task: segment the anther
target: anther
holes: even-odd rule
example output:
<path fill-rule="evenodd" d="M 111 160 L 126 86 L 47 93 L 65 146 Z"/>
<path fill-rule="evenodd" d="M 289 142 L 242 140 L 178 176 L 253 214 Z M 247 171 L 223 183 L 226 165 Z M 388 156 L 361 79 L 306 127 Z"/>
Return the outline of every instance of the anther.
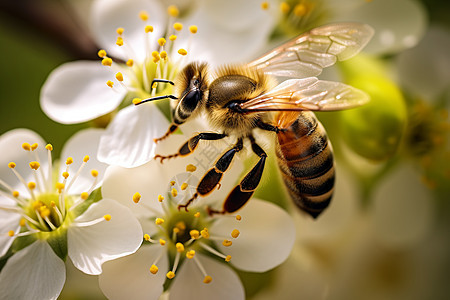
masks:
<path fill-rule="evenodd" d="M 8 165 L 9 168 L 13 169 L 17 166 L 16 165 L 14 162 L 10 162 Z"/>
<path fill-rule="evenodd" d="M 162 59 L 166 59 L 167 57 L 168 56 L 166 51 L 161 51 L 160 56 Z"/>
<path fill-rule="evenodd" d="M 154 28 L 152 27 L 154 26 L 148 25 L 145 26 L 145 31 L 146 33 L 153 32 Z"/>
<path fill-rule="evenodd" d="M 141 198 L 141 194 L 137 192 L 133 195 L 132 199 L 134 203 L 138 203 L 139 202 Z"/>
<path fill-rule="evenodd" d="M 31 162 L 30 161 L 29 165 L 31 169 L 37 170 L 40 166 L 39 162 L 35 161 Z"/>
<path fill-rule="evenodd" d="M 176 182 L 174 181 L 172 181 L 170 182 L 171 186 L 175 185 Z"/>
<path fill-rule="evenodd" d="M 9 237 L 13 237 L 15 233 L 13 230 L 9 230 L 11 231 L 8 231 L 8 235 Z"/>
<path fill-rule="evenodd" d="M 199 231 L 194 229 L 195 230 L 191 230 L 190 233 L 190 235 L 192 239 L 198 239 L 200 235 Z"/>
<path fill-rule="evenodd" d="M 159 57 L 159 52 L 157 51 L 152 51 L 152 57 Z"/>
<path fill-rule="evenodd" d="M 81 199 L 85 200 L 88 198 L 89 194 L 86 192 L 82 192 L 80 196 L 81 198 Z"/>
<path fill-rule="evenodd" d="M 108 57 L 104 57 L 106 58 L 103 58 L 101 63 L 103 64 L 101 65 L 107 66 L 111 66 L 113 61 L 112 60 L 112 59 Z"/>
<path fill-rule="evenodd" d="M 91 169 L 91 174 L 93 177 L 97 177 L 99 174 L 97 170 L 93 169 L 92 171 Z"/>
<path fill-rule="evenodd" d="M 28 188 L 31 190 L 35 189 L 36 187 L 36 183 L 34 182 L 29 182 L 28 184 Z"/>
<path fill-rule="evenodd" d="M 203 282 L 206 284 L 210 283 L 212 281 L 212 277 L 208 275 L 206 277 L 205 275 Z"/>
<path fill-rule="evenodd" d="M 178 50 L 178 53 L 183 56 L 187 55 L 187 51 L 184 49 L 182 48 Z"/>
<path fill-rule="evenodd" d="M 159 239 L 159 241 L 160 245 L 164 246 L 166 243 L 166 241 L 162 239 Z"/>
<path fill-rule="evenodd" d="M 111 219 L 111 215 L 107 214 L 103 216 L 106 221 L 110 221 Z"/>
<path fill-rule="evenodd" d="M 69 165 L 73 163 L 73 158 L 72 157 L 68 157 L 66 160 L 66 165 Z"/>
<path fill-rule="evenodd" d="M 143 21 L 147 21 L 149 17 L 148 13 L 145 11 L 140 11 L 139 14 L 139 18 Z"/>
<path fill-rule="evenodd" d="M 199 218 L 200 216 L 200 212 L 196 212 L 194 215 L 194 217 Z"/>
<path fill-rule="evenodd" d="M 228 240 L 224 240 L 222 243 L 223 246 L 228 247 L 232 245 L 232 241 Z"/>
<path fill-rule="evenodd" d="M 240 215 L 236 215 L 236 217 L 235 217 L 237 221 L 241 221 L 242 217 Z"/>
<path fill-rule="evenodd" d="M 69 173 L 67 172 L 63 172 L 62 175 L 66 180 L 69 176 Z"/>
<path fill-rule="evenodd" d="M 187 258 L 190 259 L 194 258 L 195 254 L 195 250 L 191 250 L 187 252 L 186 255 Z"/>
<path fill-rule="evenodd" d="M 146 241 L 150 241 L 151 239 L 150 235 L 148 234 L 144 234 L 144 238 Z"/>
<path fill-rule="evenodd" d="M 61 193 L 62 190 L 64 189 L 65 185 L 64 183 L 57 182 L 56 185 L 56 189 Z"/>
<path fill-rule="evenodd" d="M 200 233 L 202 237 L 208 239 L 210 236 L 209 232 L 207 228 L 204 228 Z"/>
<path fill-rule="evenodd" d="M 165 199 L 164 198 L 162 195 L 158 195 L 158 201 L 161 202 Z"/>
<path fill-rule="evenodd" d="M 166 42 L 165 38 L 160 38 L 158 39 L 158 43 L 160 46 L 164 46 Z"/>
<path fill-rule="evenodd" d="M 159 270 L 157 266 L 153 264 L 150 268 L 150 272 L 153 274 L 156 274 L 158 271 Z"/>
<path fill-rule="evenodd" d="M 294 8 L 294 13 L 295 15 L 300 17 L 305 15 L 307 11 L 306 10 L 306 6 L 303 4 L 297 4 Z"/>
<path fill-rule="evenodd" d="M 225 259 L 226 262 L 229 262 L 231 259 L 231 255 L 227 255 Z"/>
<path fill-rule="evenodd" d="M 121 46 L 123 46 L 124 42 L 122 37 L 119 36 L 118 38 L 117 36 L 116 45 Z"/>
<path fill-rule="evenodd" d="M 134 63 L 133 59 L 128 59 L 130 60 L 127 60 L 126 64 L 128 67 L 132 67 Z"/>
<path fill-rule="evenodd" d="M 238 237 L 240 233 L 239 230 L 235 229 L 231 232 L 231 236 L 234 238 L 237 238 Z"/>
<path fill-rule="evenodd" d="M 265 1 L 261 3 L 261 7 L 263 10 L 267 10 L 269 7 L 269 3 L 266 1 Z"/>
<path fill-rule="evenodd" d="M 185 189 L 189 186 L 188 185 L 187 183 L 183 183 L 180 188 L 182 189 L 180 190 L 187 190 Z"/>
<path fill-rule="evenodd" d="M 170 35 L 169 38 L 169 40 L 174 41 L 178 38 L 177 37 L 176 35 Z"/>
<path fill-rule="evenodd" d="M 26 225 L 26 219 L 24 218 L 22 218 L 19 223 L 20 226 L 22 227 Z"/>
<path fill-rule="evenodd" d="M 173 26 L 173 28 L 178 31 L 181 31 L 183 27 L 183 26 L 182 24 L 177 22 L 178 23 L 174 23 Z"/>
<path fill-rule="evenodd" d="M 53 146 L 51 144 L 47 144 L 45 147 L 47 150 L 52 151 L 53 150 Z"/>
<path fill-rule="evenodd" d="M 171 193 L 173 197 L 176 197 L 178 193 L 176 189 L 174 188 L 172 188 Z"/>
<path fill-rule="evenodd" d="M 156 225 L 160 225 L 164 223 L 164 219 L 160 218 L 156 218 L 155 223 Z"/>
<path fill-rule="evenodd" d="M 196 166 L 192 165 L 193 164 L 188 164 L 186 167 L 186 171 L 188 172 L 192 172 L 196 171 Z"/>
<path fill-rule="evenodd" d="M 189 28 L 190 32 L 193 34 L 197 33 L 198 29 L 199 28 L 195 25 L 191 25 Z"/>
<path fill-rule="evenodd" d="M 15 198 L 19 197 L 19 195 L 20 195 L 18 191 L 13 191 L 12 194 Z"/>
<path fill-rule="evenodd" d="M 106 57 L 107 54 L 105 50 L 102 49 L 97 52 L 99 53 L 97 53 L 100 58 L 102 58 Z"/>
<path fill-rule="evenodd" d="M 120 27 L 116 29 L 117 34 L 122 35 L 124 31 L 124 28 Z"/>
<path fill-rule="evenodd" d="M 280 5 L 280 9 L 282 13 L 286 14 L 289 13 L 290 9 L 290 5 L 286 2 L 282 2 Z"/>
<path fill-rule="evenodd" d="M 123 75 L 121 72 L 117 72 L 115 76 L 118 81 L 121 82 L 124 80 Z"/>
<path fill-rule="evenodd" d="M 113 88 L 114 84 L 115 83 L 109 80 L 106 82 L 106 85 L 111 88 Z"/>
<path fill-rule="evenodd" d="M 173 279 L 175 277 L 175 273 L 171 271 L 169 271 L 166 275 L 167 278 L 169 279 Z"/>
<path fill-rule="evenodd" d="M 141 101 L 142 103 L 142 99 L 138 98 L 134 98 L 132 101 L 133 104 L 136 105 L 140 103 Z"/>
<path fill-rule="evenodd" d="M 38 145 L 39 144 L 35 143 L 31 145 L 31 149 L 33 152 L 36 148 L 37 150 Z"/>
<path fill-rule="evenodd" d="M 23 143 L 22 146 L 23 149 L 27 151 L 30 151 L 31 149 L 31 147 L 29 143 Z"/>
<path fill-rule="evenodd" d="M 177 251 L 181 253 L 184 252 L 185 249 L 183 244 L 179 242 L 176 244 L 176 247 Z"/>
<path fill-rule="evenodd" d="M 177 7 L 178 6 L 172 5 L 170 5 L 167 10 L 168 14 L 173 17 L 178 17 L 179 13 L 179 11 Z"/>

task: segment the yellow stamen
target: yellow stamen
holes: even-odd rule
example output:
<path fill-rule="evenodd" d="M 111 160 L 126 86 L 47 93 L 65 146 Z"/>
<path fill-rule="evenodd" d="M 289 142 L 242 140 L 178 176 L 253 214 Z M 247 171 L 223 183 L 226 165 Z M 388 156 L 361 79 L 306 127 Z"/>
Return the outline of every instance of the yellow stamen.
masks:
<path fill-rule="evenodd" d="M 186 225 L 185 222 L 181 221 L 180 221 L 176 223 L 175 226 L 177 228 L 183 231 L 186 229 Z"/>
<path fill-rule="evenodd" d="M 92 171 L 91 169 L 91 174 L 93 177 L 97 177 L 99 174 L 99 172 L 97 170 L 93 169 Z"/>
<path fill-rule="evenodd" d="M 49 209 L 45 207 L 42 207 L 41 210 L 40 215 L 42 218 L 46 218 L 50 216 L 50 212 L 51 213 Z"/>
<path fill-rule="evenodd" d="M 181 253 L 182 251 L 183 253 L 185 249 L 183 244 L 179 242 L 176 244 L 176 247 L 177 251 Z"/>
<path fill-rule="evenodd" d="M 232 241 L 228 240 L 224 240 L 222 243 L 223 246 L 228 247 L 232 245 Z"/>
<path fill-rule="evenodd" d="M 99 53 L 97 53 L 100 58 L 102 58 L 106 57 L 107 54 L 105 50 L 102 49 L 97 52 Z"/>
<path fill-rule="evenodd" d="M 182 189 L 180 190 L 187 190 L 185 189 L 189 186 L 188 185 L 187 183 L 183 183 L 180 188 Z"/>
<path fill-rule="evenodd" d="M 156 225 L 160 225 L 164 223 L 164 219 L 160 218 L 156 218 L 155 223 Z"/>
<path fill-rule="evenodd" d="M 13 230 L 9 230 L 11 231 L 8 231 L 8 235 L 9 237 L 13 237 L 15 233 Z"/>
<path fill-rule="evenodd" d="M 133 195 L 132 199 L 134 203 L 138 203 L 139 202 L 141 198 L 141 194 L 137 192 Z"/>
<path fill-rule="evenodd" d="M 82 198 L 80 199 L 86 200 L 89 196 L 90 195 L 86 192 L 82 192 L 80 196 Z"/>
<path fill-rule="evenodd" d="M 166 51 L 162 51 L 160 54 L 160 56 L 162 59 L 166 59 L 167 57 L 168 56 Z"/>
<path fill-rule="evenodd" d="M 18 191 L 14 191 L 13 190 L 12 195 L 17 198 L 18 196 L 19 198 L 19 192 Z"/>
<path fill-rule="evenodd" d="M 179 11 L 177 7 L 177 6 L 174 5 L 170 5 L 167 10 L 168 14 L 173 17 L 177 17 L 179 15 Z"/>
<path fill-rule="evenodd" d="M 130 67 L 132 67 L 134 63 L 133 59 L 129 59 L 128 61 L 127 59 L 126 65 Z"/>
<path fill-rule="evenodd" d="M 159 62 L 160 61 L 160 57 L 155 57 L 154 56 L 153 61 L 155 64 Z"/>
<path fill-rule="evenodd" d="M 20 226 L 22 227 L 26 225 L 26 219 L 24 218 L 22 218 L 19 223 Z"/>
<path fill-rule="evenodd" d="M 269 3 L 266 1 L 265 1 L 261 3 L 261 7 L 263 10 L 267 10 L 269 7 Z"/>
<path fill-rule="evenodd" d="M 177 190 L 174 188 L 172 188 L 171 193 L 173 197 L 176 197 L 178 193 L 177 194 Z"/>
<path fill-rule="evenodd" d="M 122 37 L 119 36 L 118 38 L 117 36 L 116 45 L 121 46 L 123 46 L 124 42 Z"/>
<path fill-rule="evenodd" d="M 107 57 L 106 57 L 102 59 L 102 65 L 107 66 L 111 66 L 113 61 L 112 60 L 111 58 Z"/>
<path fill-rule="evenodd" d="M 162 239 L 159 240 L 160 245 L 164 246 L 166 243 L 166 241 Z"/>
<path fill-rule="evenodd" d="M 237 238 L 238 237 L 240 233 L 239 230 L 235 229 L 234 229 L 231 234 L 231 235 L 233 238 Z"/>
<path fill-rule="evenodd" d="M 199 216 L 200 218 L 200 212 L 196 212 L 194 215 L 194 217 L 198 218 Z"/>
<path fill-rule="evenodd" d="M 124 80 L 123 75 L 121 72 L 117 72 L 115 76 L 118 81 L 121 82 Z"/>
<path fill-rule="evenodd" d="M 156 83 L 155 81 L 152 85 L 152 89 L 156 89 L 158 85 L 157 81 Z"/>
<path fill-rule="evenodd" d="M 153 51 L 152 54 L 153 57 L 159 57 L 159 55 L 160 55 L 158 51 Z"/>
<path fill-rule="evenodd" d="M 194 239 L 198 239 L 200 234 L 198 230 L 191 230 L 190 233 L 191 238 Z"/>
<path fill-rule="evenodd" d="M 192 259 L 195 255 L 195 250 L 191 250 L 186 253 L 186 257 L 189 259 Z"/>
<path fill-rule="evenodd" d="M 31 149 L 33 152 L 36 148 L 37 150 L 38 145 L 39 144 L 35 143 L 31 145 Z"/>
<path fill-rule="evenodd" d="M 158 271 L 159 270 L 157 266 L 153 264 L 150 268 L 150 272 L 153 274 L 156 274 Z"/>
<path fill-rule="evenodd" d="M 242 217 L 240 215 L 236 215 L 236 219 L 237 221 L 241 221 Z"/>
<path fill-rule="evenodd" d="M 307 9 L 305 5 L 303 4 L 297 4 L 294 8 L 294 13 L 295 15 L 300 17 L 306 15 L 307 11 Z"/>
<path fill-rule="evenodd" d="M 187 51 L 185 49 L 181 48 L 178 50 L 178 53 L 183 56 L 187 55 Z"/>
<path fill-rule="evenodd" d="M 164 198 L 162 195 L 158 195 L 158 201 L 161 202 L 165 199 Z"/>
<path fill-rule="evenodd" d="M 85 162 L 89 161 L 90 158 L 87 154 L 83 159 L 84 163 Z"/>
<path fill-rule="evenodd" d="M 183 27 L 183 26 L 182 24 L 177 22 L 178 23 L 174 23 L 173 28 L 178 31 L 181 31 Z"/>
<path fill-rule="evenodd" d="M 192 172 L 196 171 L 196 166 L 195 166 L 191 164 L 190 164 L 186 166 L 186 171 L 188 172 Z"/>
<path fill-rule="evenodd" d="M 112 88 L 114 84 L 115 83 L 109 80 L 106 82 L 107 83 L 105 84 L 111 88 Z"/>
<path fill-rule="evenodd" d="M 55 186 L 56 186 L 57 190 L 60 192 L 65 188 L 65 184 L 58 182 L 57 182 Z"/>
<path fill-rule="evenodd" d="M 148 234 L 144 234 L 144 238 L 146 241 L 150 241 L 151 238 L 150 237 Z"/>
<path fill-rule="evenodd" d="M 139 18 L 143 21 L 147 21 L 149 17 L 148 13 L 145 11 L 140 11 L 139 14 Z"/>
<path fill-rule="evenodd" d="M 132 101 L 133 104 L 135 105 L 141 102 L 143 100 L 139 98 L 134 98 Z"/>
<path fill-rule="evenodd" d="M 122 35 L 124 31 L 124 28 L 120 27 L 116 29 L 117 34 Z"/>
<path fill-rule="evenodd" d="M 103 216 L 106 221 L 110 221 L 111 219 L 111 215 L 107 214 Z"/>
<path fill-rule="evenodd" d="M 227 255 L 225 259 L 226 262 L 229 262 L 231 259 L 231 255 Z"/>
<path fill-rule="evenodd" d="M 172 186 L 175 185 L 176 182 L 175 181 L 171 181 L 170 183 Z"/>
<path fill-rule="evenodd" d="M 31 162 L 30 161 L 29 165 L 31 169 L 37 170 L 40 166 L 39 162 L 35 161 Z"/>
<path fill-rule="evenodd" d="M 23 149 L 27 151 L 30 151 L 31 149 L 31 147 L 29 143 L 23 143 L 22 146 Z"/>
<path fill-rule="evenodd" d="M 66 165 L 69 165 L 73 163 L 73 158 L 72 157 L 68 157 L 66 160 Z"/>
<path fill-rule="evenodd" d="M 47 144 L 45 147 L 47 150 L 52 151 L 53 150 L 53 146 L 51 144 Z"/>
<path fill-rule="evenodd" d="M 166 39 L 164 38 L 160 38 L 158 39 L 158 43 L 160 46 L 164 46 L 166 42 Z"/>
<path fill-rule="evenodd" d="M 210 283 L 212 281 L 212 277 L 208 275 L 206 277 L 205 275 L 203 282 L 206 284 Z"/>
<path fill-rule="evenodd" d="M 32 190 L 36 188 L 36 183 L 34 182 L 29 182 L 28 184 L 28 188 Z"/>
<path fill-rule="evenodd" d="M 17 166 L 16 165 L 14 162 L 10 162 L 8 165 L 9 168 L 13 169 Z"/>
<path fill-rule="evenodd" d="M 175 277 L 175 273 L 171 271 L 169 271 L 166 275 L 167 278 L 169 279 L 173 279 Z"/>
<path fill-rule="evenodd" d="M 192 34 L 196 34 L 198 30 L 198 27 L 195 25 L 191 25 L 189 28 L 189 29 Z"/>
<path fill-rule="evenodd" d="M 286 2 L 282 2 L 280 5 L 280 9 L 282 13 L 286 14 L 289 13 L 290 9 L 290 5 Z"/>
<path fill-rule="evenodd" d="M 152 27 L 154 26 L 149 25 L 145 26 L 145 31 L 146 33 L 153 32 L 154 28 Z"/>
<path fill-rule="evenodd" d="M 180 230 L 179 228 L 173 228 L 173 233 L 177 234 L 181 231 Z"/>
<path fill-rule="evenodd" d="M 177 36 L 176 35 L 173 35 L 169 36 L 169 38 L 171 41 L 175 41 L 177 38 Z"/>
<path fill-rule="evenodd" d="M 67 172 L 63 172 L 62 175 L 66 180 L 69 176 L 69 173 Z"/>
<path fill-rule="evenodd" d="M 200 232 L 202 237 L 208 239 L 210 236 L 207 228 L 203 228 L 205 229 L 201 230 L 201 232 Z"/>

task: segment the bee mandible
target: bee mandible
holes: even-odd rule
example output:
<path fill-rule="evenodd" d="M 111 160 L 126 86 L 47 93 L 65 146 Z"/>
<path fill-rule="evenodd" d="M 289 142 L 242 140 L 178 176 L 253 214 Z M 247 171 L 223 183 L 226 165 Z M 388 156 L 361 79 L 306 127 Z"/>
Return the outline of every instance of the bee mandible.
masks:
<path fill-rule="evenodd" d="M 154 80 L 175 85 L 175 95 L 160 96 L 144 100 L 138 104 L 165 98 L 176 99 L 176 103 L 171 124 L 165 135 L 155 140 L 156 143 L 166 138 L 181 125 L 201 113 L 205 114 L 211 126 L 219 132 L 203 132 L 196 134 L 180 147 L 178 152 L 169 156 L 156 155 L 160 160 L 192 154 L 201 140 L 218 140 L 230 136 L 237 138 L 235 144 L 224 152 L 200 180 L 192 197 L 184 204 L 177 206 L 187 211 L 189 205 L 199 196 L 206 196 L 219 186 L 224 173 L 230 166 L 236 154 L 244 148 L 244 139 L 250 140 L 252 150 L 260 159 L 234 189 L 229 193 L 220 210 L 209 209 L 210 214 L 235 212 L 241 208 L 252 196 L 260 181 L 268 154 L 257 143 L 253 133 L 256 128 L 275 133 L 275 140 L 277 160 L 285 185 L 294 203 L 301 209 L 315 218 L 330 204 L 334 188 L 335 172 L 332 148 L 324 128 L 312 111 L 331 111 L 347 109 L 359 106 L 367 102 L 370 98 L 364 92 L 342 83 L 316 79 L 324 68 L 333 65 L 336 61 L 349 59 L 358 53 L 368 42 L 373 34 L 373 30 L 369 25 L 358 23 L 337 23 L 316 28 L 293 39 L 248 64 L 235 66 L 229 65 L 219 67 L 215 72 L 211 82 L 207 63 L 193 62 L 184 67 L 174 83 L 166 80 Z M 286 80 L 277 85 L 275 79 L 294 78 Z"/>

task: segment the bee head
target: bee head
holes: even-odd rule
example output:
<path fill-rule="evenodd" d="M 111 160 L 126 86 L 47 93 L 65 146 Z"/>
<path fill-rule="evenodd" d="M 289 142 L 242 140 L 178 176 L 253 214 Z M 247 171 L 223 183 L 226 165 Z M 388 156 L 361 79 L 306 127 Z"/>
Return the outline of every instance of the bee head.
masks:
<path fill-rule="evenodd" d="M 173 114 L 173 119 L 175 124 L 181 124 L 185 122 L 187 118 L 199 112 L 204 106 L 208 87 L 207 76 L 207 63 L 198 63 L 194 62 L 189 64 L 180 72 L 175 85 L 178 102 Z"/>

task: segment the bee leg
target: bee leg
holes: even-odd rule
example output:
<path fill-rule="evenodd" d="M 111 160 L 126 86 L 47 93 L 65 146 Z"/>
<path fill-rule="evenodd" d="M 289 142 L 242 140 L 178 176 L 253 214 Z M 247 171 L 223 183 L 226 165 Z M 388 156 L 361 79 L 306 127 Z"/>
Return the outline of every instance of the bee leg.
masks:
<path fill-rule="evenodd" d="M 171 123 L 169 128 L 165 134 L 161 137 L 153 139 L 154 142 L 157 143 L 165 139 L 171 134 L 176 131 L 176 130 L 178 127 L 178 125 L 174 123 Z"/>
<path fill-rule="evenodd" d="M 197 192 L 193 196 L 186 204 L 182 205 L 178 205 L 178 209 L 184 208 L 188 212 L 188 206 L 199 196 L 205 196 L 212 192 L 215 187 L 220 185 L 220 181 L 222 178 L 223 174 L 229 167 L 236 153 L 243 149 L 243 140 L 239 139 L 235 145 L 224 153 L 217 161 L 214 166 L 208 170 L 199 183 L 197 187 Z"/>
<path fill-rule="evenodd" d="M 166 156 L 159 155 L 155 155 L 155 159 L 159 158 L 162 164 L 163 160 L 168 159 L 179 156 L 185 156 L 190 154 L 194 151 L 197 146 L 199 141 L 202 140 L 218 140 L 223 138 L 226 137 L 226 134 L 214 133 L 208 132 L 204 132 L 206 133 L 200 133 L 190 138 L 186 143 L 182 145 L 178 152 L 178 153 Z"/>
<path fill-rule="evenodd" d="M 272 131 L 276 133 L 282 132 L 287 130 L 288 129 L 277 127 L 279 126 L 274 126 L 270 124 L 266 123 L 265 123 L 259 119 L 256 122 L 257 127 L 263 130 L 270 131 Z"/>
<path fill-rule="evenodd" d="M 228 196 L 224 203 L 221 211 L 219 211 L 208 208 L 208 212 L 210 215 L 217 214 L 221 214 L 230 213 L 234 212 L 238 210 L 250 199 L 253 194 L 259 183 L 264 170 L 265 162 L 267 155 L 263 149 L 257 144 L 252 136 L 249 136 L 252 145 L 252 149 L 254 153 L 260 157 L 259 161 L 247 175 L 241 180 L 240 184 L 236 186 L 233 190 Z"/>

